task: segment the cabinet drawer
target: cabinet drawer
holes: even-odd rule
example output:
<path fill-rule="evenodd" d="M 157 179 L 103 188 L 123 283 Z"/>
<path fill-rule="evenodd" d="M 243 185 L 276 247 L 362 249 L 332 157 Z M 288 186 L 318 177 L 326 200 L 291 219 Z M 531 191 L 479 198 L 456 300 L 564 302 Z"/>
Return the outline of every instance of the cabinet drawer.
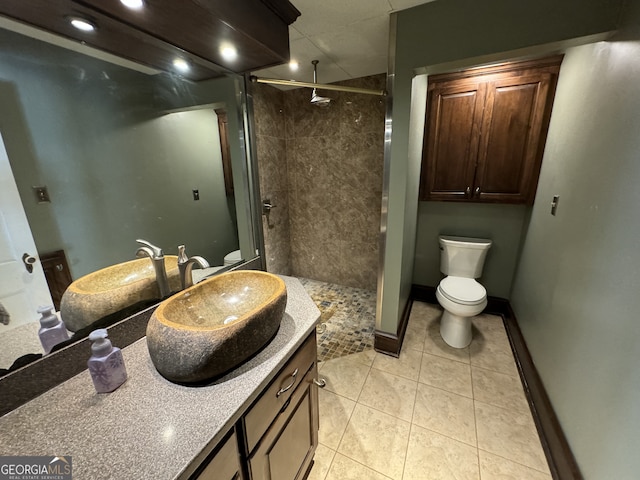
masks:
<path fill-rule="evenodd" d="M 280 372 L 277 376 L 243 418 L 243 423 L 248 453 L 251 453 L 278 414 L 316 361 L 317 350 L 315 332 L 313 332 Z"/>

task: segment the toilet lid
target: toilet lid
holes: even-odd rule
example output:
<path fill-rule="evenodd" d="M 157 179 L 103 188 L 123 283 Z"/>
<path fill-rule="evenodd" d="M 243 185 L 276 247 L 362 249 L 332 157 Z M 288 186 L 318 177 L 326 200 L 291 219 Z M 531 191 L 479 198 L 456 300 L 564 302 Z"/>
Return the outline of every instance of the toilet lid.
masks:
<path fill-rule="evenodd" d="M 482 303 L 486 298 L 486 291 L 484 287 L 474 279 L 470 278 L 457 277 L 453 276 L 448 276 L 441 281 L 438 288 L 443 296 L 454 302 L 467 305 L 473 305 Z"/>

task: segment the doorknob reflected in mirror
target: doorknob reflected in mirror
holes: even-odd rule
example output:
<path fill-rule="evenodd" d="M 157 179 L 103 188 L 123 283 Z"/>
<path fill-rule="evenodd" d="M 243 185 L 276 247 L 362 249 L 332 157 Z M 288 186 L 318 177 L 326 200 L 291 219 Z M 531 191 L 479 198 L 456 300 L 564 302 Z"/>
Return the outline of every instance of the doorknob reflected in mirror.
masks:
<path fill-rule="evenodd" d="M 22 257 L 22 260 L 28 273 L 33 273 L 33 265 L 36 263 L 37 259 L 33 256 L 29 255 L 28 253 L 24 253 Z"/>
<path fill-rule="evenodd" d="M 264 201 L 263 199 L 262 210 L 263 215 L 267 215 L 270 213 L 271 209 L 276 207 L 276 205 L 271 204 L 271 200 L 269 199 L 265 199 Z"/>

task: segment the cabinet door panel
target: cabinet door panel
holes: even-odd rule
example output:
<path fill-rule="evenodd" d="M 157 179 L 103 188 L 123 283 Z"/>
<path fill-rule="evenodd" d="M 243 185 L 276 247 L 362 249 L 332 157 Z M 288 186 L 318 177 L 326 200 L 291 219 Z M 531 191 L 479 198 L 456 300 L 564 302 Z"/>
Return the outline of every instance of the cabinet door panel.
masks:
<path fill-rule="evenodd" d="M 318 441 L 318 406 L 317 387 L 313 384 L 313 380 L 317 375 L 317 370 L 314 366 L 290 398 L 289 402 L 263 438 L 249 461 L 250 475 L 253 480 L 299 480 L 303 478 L 311 464 Z"/>
<path fill-rule="evenodd" d="M 484 114 L 482 129 L 483 133 L 475 182 L 474 198 L 489 201 L 524 203 L 528 201 L 533 180 L 534 171 L 538 155 L 538 147 L 550 80 L 549 74 L 509 78 L 488 84 L 487 103 Z"/>
<path fill-rule="evenodd" d="M 305 342 L 285 366 L 244 417 L 243 421 L 248 454 L 252 452 L 258 443 L 297 387 L 303 380 L 303 376 L 312 366 L 317 358 L 317 351 L 315 331 Z M 288 385 L 293 385 L 282 394 L 277 392 Z M 298 372 L 294 377 L 293 372 Z"/>
<path fill-rule="evenodd" d="M 206 467 L 196 476 L 197 480 L 242 480 L 242 470 L 240 464 L 240 459 L 237 444 L 238 446 L 237 438 L 234 432 L 223 444 L 209 461 Z"/>
<path fill-rule="evenodd" d="M 484 86 L 474 83 L 451 86 L 435 87 L 429 93 L 424 153 L 421 183 L 422 200 L 462 200 L 467 196 L 472 184 L 478 148 L 479 134 L 479 123 L 482 116 L 482 108 L 484 93 Z"/>

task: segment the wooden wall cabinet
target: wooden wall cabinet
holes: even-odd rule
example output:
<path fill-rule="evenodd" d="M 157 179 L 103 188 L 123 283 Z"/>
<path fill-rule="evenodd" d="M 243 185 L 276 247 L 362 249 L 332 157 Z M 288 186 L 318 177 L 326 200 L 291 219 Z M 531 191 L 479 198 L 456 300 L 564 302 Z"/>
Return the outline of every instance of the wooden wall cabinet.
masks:
<path fill-rule="evenodd" d="M 562 56 L 555 56 L 546 59 L 500 65 L 429 77 L 423 157 L 420 186 L 420 200 L 457 201 L 520 204 L 532 204 L 534 199 Z"/>

